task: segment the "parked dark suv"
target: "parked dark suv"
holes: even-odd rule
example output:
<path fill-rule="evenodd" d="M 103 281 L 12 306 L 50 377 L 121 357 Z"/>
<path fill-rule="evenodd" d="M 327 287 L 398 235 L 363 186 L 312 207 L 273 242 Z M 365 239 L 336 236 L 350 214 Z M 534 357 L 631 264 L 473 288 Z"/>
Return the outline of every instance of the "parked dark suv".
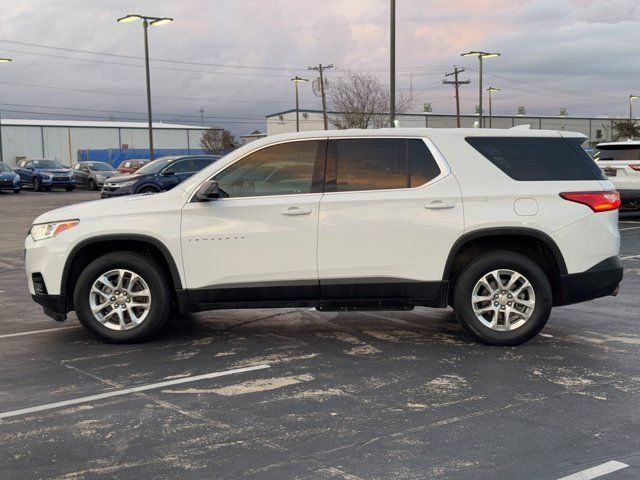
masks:
<path fill-rule="evenodd" d="M 55 160 L 47 159 L 26 159 L 20 161 L 14 171 L 20 176 L 21 184 L 33 186 L 34 191 L 50 191 L 52 187 L 63 188 L 69 191 L 75 190 L 75 182 L 72 170 L 64 166 Z"/>
<path fill-rule="evenodd" d="M 201 170 L 221 157 L 213 155 L 205 156 L 180 156 L 162 157 L 147 164 L 132 174 L 112 177 L 107 180 L 102 188 L 101 197 L 104 198 L 142 193 L 156 193 L 169 190 L 193 174 Z"/>

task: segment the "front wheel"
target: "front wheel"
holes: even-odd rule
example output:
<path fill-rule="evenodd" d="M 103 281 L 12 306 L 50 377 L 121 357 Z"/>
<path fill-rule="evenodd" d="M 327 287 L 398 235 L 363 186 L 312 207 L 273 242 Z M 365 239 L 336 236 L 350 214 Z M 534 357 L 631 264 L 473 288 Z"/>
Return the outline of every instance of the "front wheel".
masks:
<path fill-rule="evenodd" d="M 148 186 L 140 189 L 138 193 L 143 194 L 151 193 L 156 194 L 154 193 L 159 193 L 159 190 L 154 187 L 150 186 Z"/>
<path fill-rule="evenodd" d="M 18 189 L 14 189 L 13 192 L 15 194 L 19 194 L 21 190 L 19 187 Z"/>
<path fill-rule="evenodd" d="M 74 293 L 74 306 L 79 320 L 84 327 L 107 342 L 118 343 L 128 343 L 144 341 L 158 332 L 167 321 L 171 307 L 171 294 L 165 273 L 152 259 L 132 252 L 115 252 L 101 256 L 88 265 L 79 276 Z"/>
<path fill-rule="evenodd" d="M 69 187 L 65 187 L 65 190 L 68 192 L 70 192 L 74 190 L 76 188 L 73 186 Z"/>
<path fill-rule="evenodd" d="M 93 191 L 98 190 L 98 187 L 96 183 L 93 179 L 90 179 L 88 183 L 88 186 L 89 190 Z"/>
<path fill-rule="evenodd" d="M 42 191 L 42 183 L 40 178 L 39 177 L 35 177 L 33 180 L 33 188 L 35 192 L 39 192 Z"/>
<path fill-rule="evenodd" d="M 549 280 L 540 267 L 525 255 L 507 251 L 499 251 L 485 255 L 474 261 L 463 270 L 455 283 L 453 295 L 453 306 L 458 320 L 472 336 L 484 343 L 491 345 L 509 346 L 521 344 L 536 336 L 545 325 L 549 317 L 552 305 L 552 292 Z"/>

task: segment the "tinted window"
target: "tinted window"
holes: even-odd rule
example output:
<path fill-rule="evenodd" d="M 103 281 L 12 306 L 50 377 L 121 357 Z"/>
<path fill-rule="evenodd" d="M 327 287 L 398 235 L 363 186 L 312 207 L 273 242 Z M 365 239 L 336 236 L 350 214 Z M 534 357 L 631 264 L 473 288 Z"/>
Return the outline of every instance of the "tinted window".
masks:
<path fill-rule="evenodd" d="M 336 141 L 336 191 L 374 190 L 381 189 L 407 188 L 409 184 L 407 149 L 406 140 L 402 139 L 346 139 Z"/>
<path fill-rule="evenodd" d="M 9 166 L 3 163 L 0 163 L 0 172 L 8 172 L 12 171 L 9 167 Z"/>
<path fill-rule="evenodd" d="M 595 163 L 580 146 L 582 139 L 514 137 L 467 137 L 466 141 L 497 167 L 513 179 L 519 181 L 600 180 L 604 178 Z"/>
<path fill-rule="evenodd" d="M 247 156 L 231 165 L 215 177 L 221 190 L 230 197 L 239 197 L 273 195 L 302 194 L 320 190 L 321 182 L 321 177 L 318 172 L 322 171 L 324 166 L 325 148 L 326 141 L 302 141 L 282 144 L 264 148 Z"/>
<path fill-rule="evenodd" d="M 195 160 L 194 158 L 195 167 L 195 171 L 199 171 L 211 164 L 214 160 L 213 158 L 196 158 Z"/>
<path fill-rule="evenodd" d="M 411 139 L 407 141 L 408 143 L 410 174 L 410 187 L 418 187 L 432 180 L 440 174 L 440 170 L 431 152 L 423 140 Z"/>
<path fill-rule="evenodd" d="M 195 171 L 195 167 L 193 159 L 185 159 L 181 160 L 171 163 L 166 169 L 166 171 L 172 171 L 175 173 L 186 173 Z"/>
<path fill-rule="evenodd" d="M 624 161 L 629 160 L 640 160 L 640 145 L 608 145 L 606 146 L 597 146 L 595 156 L 596 160 L 620 160 Z"/>
<path fill-rule="evenodd" d="M 36 167 L 34 168 L 47 169 L 59 169 L 66 168 L 58 162 L 54 160 L 50 160 L 44 159 L 42 160 L 36 160 L 32 161 L 32 164 Z"/>
<path fill-rule="evenodd" d="M 421 186 L 434 178 L 440 173 L 440 169 L 424 141 L 417 139 L 349 139 L 335 141 L 332 147 L 332 153 L 335 157 L 336 164 L 335 173 L 332 165 L 328 165 L 327 182 L 327 191 L 350 191 L 407 188 Z"/>

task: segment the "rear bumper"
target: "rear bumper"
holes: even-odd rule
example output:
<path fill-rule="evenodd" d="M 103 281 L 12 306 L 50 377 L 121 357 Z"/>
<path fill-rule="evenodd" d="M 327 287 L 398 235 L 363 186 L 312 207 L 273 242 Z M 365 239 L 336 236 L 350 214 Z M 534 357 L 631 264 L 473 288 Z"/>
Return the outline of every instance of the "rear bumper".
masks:
<path fill-rule="evenodd" d="M 579 273 L 561 275 L 560 293 L 556 303 L 558 305 L 565 305 L 577 303 L 605 296 L 616 294 L 619 284 L 623 277 L 623 268 L 619 256 L 612 256 L 595 265 L 586 271 Z"/>

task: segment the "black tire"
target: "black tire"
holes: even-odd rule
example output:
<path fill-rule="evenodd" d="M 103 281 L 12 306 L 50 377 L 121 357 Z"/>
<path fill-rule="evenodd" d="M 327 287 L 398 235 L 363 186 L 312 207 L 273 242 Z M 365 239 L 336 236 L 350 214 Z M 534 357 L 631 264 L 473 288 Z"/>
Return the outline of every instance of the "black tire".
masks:
<path fill-rule="evenodd" d="M 172 293 L 165 273 L 156 262 L 149 258 L 132 252 L 121 251 L 106 254 L 96 259 L 87 266 L 78 277 L 74 292 L 74 304 L 76 313 L 80 322 L 85 328 L 105 341 L 112 343 L 133 343 L 145 341 L 155 335 L 166 323 L 170 313 Z M 93 284 L 99 276 L 110 270 L 122 268 L 130 270 L 143 278 L 147 284 L 151 293 L 151 304 L 148 315 L 138 326 L 125 330 L 113 330 L 100 323 L 93 315 L 89 302 L 90 291 Z"/>
<path fill-rule="evenodd" d="M 90 179 L 88 183 L 88 186 L 89 190 L 93 191 L 98 190 L 98 186 L 97 185 L 93 179 Z"/>
<path fill-rule="evenodd" d="M 159 191 L 157 188 L 150 186 L 144 186 L 146 187 L 142 187 L 137 193 L 143 194 L 144 193 L 159 193 Z"/>
<path fill-rule="evenodd" d="M 549 280 L 541 268 L 529 258 L 517 253 L 506 251 L 497 251 L 482 256 L 465 267 L 455 282 L 453 294 L 453 306 L 457 319 L 472 336 L 481 342 L 489 345 L 502 346 L 514 346 L 525 342 L 536 336 L 545 325 L 549 317 L 553 302 L 551 286 Z M 509 269 L 524 275 L 532 286 L 535 296 L 535 306 L 530 317 L 522 326 L 509 331 L 497 331 L 483 324 L 475 315 L 471 301 L 473 290 L 477 282 L 486 274 L 499 269 Z"/>
<path fill-rule="evenodd" d="M 19 189 L 14 189 L 13 192 L 15 194 L 19 194 L 21 190 L 22 189 L 17 188 Z"/>
<path fill-rule="evenodd" d="M 35 192 L 39 192 L 42 191 L 42 183 L 40 178 L 39 177 L 35 177 L 33 180 L 33 188 Z"/>
<path fill-rule="evenodd" d="M 65 190 L 68 192 L 70 192 L 74 190 L 76 188 L 73 186 L 71 187 L 65 187 Z"/>

